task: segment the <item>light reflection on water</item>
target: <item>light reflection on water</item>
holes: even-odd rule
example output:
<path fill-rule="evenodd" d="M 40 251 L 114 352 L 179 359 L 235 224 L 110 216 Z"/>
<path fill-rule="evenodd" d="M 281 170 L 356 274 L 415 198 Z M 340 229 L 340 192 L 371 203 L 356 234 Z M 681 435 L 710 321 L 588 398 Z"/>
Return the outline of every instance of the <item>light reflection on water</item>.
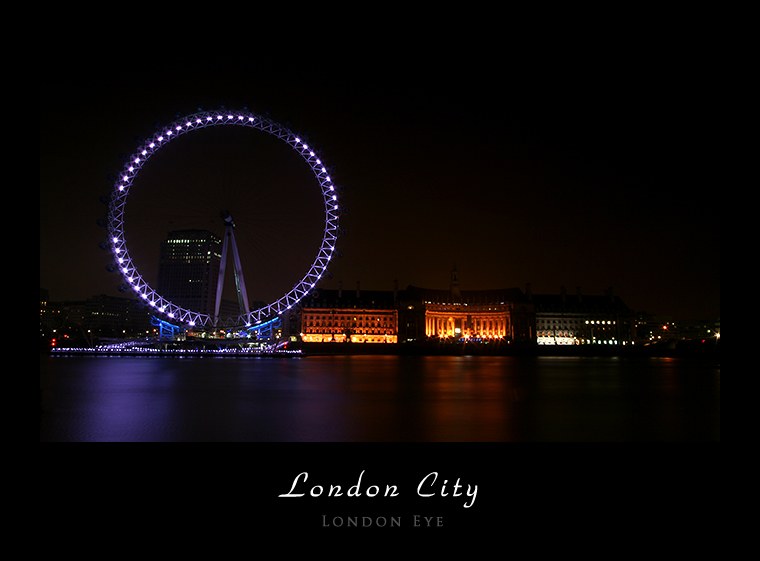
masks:
<path fill-rule="evenodd" d="M 341 356 L 296 358 L 41 357 L 40 377 L 41 396 L 40 441 L 674 441 L 720 441 L 720 366 L 715 364 L 673 359 Z"/>

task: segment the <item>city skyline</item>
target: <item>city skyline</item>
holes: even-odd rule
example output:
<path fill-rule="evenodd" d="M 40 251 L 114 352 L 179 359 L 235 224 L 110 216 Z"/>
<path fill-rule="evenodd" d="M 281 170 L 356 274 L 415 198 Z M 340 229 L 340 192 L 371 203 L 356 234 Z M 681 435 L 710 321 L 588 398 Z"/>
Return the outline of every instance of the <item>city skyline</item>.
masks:
<path fill-rule="evenodd" d="M 202 106 L 208 109 L 249 105 L 253 112 L 271 111 L 272 117 L 298 131 L 310 131 L 315 146 L 323 146 L 337 184 L 346 186 L 340 202 L 349 208 L 340 225 L 349 232 L 337 244 L 344 257 L 330 266 L 332 277 L 322 287 L 353 286 L 357 280 L 367 289 L 388 290 L 396 279 L 400 286 L 447 287 L 451 267 L 456 264 L 463 289 L 522 288 L 529 282 L 536 293 L 558 294 L 561 286 L 599 295 L 610 286 L 634 310 L 682 318 L 720 317 L 718 206 L 706 194 L 696 151 L 698 124 L 692 120 L 685 98 L 692 82 L 687 67 L 671 70 L 649 50 L 616 54 L 616 67 L 600 56 L 577 60 L 536 58 L 519 66 L 490 56 L 467 65 L 455 65 L 442 53 L 421 67 L 408 55 L 375 56 L 358 66 L 347 53 L 324 67 L 299 67 L 278 56 L 255 65 L 256 72 L 240 73 L 239 60 L 221 61 L 212 70 L 198 71 L 202 61 L 181 57 L 169 73 L 158 63 L 125 78 L 94 65 L 95 53 L 66 66 L 53 59 L 41 85 L 40 283 L 53 300 L 84 299 L 97 294 L 117 295 L 118 277 L 105 271 L 107 256 L 96 247 L 106 235 L 94 222 L 106 214 L 98 198 L 109 191 L 106 176 L 119 170 L 118 153 L 129 153 L 135 146 L 134 137 L 151 135 L 155 121 L 165 124 Z"/>

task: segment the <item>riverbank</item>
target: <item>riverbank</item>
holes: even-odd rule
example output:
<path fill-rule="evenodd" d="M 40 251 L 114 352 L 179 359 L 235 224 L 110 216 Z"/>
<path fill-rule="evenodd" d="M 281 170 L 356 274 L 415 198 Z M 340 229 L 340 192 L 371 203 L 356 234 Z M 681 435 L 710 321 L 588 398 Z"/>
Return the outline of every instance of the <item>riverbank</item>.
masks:
<path fill-rule="evenodd" d="M 93 348 L 81 347 L 79 348 L 55 348 L 49 350 L 49 354 L 60 356 L 87 355 L 108 356 L 142 356 L 207 357 L 243 356 L 248 357 L 292 357 L 303 356 L 303 352 L 299 349 L 291 350 L 281 350 L 264 351 L 257 349 L 249 349 L 231 348 L 219 349 L 189 348 L 185 349 L 179 348 L 162 348 L 140 347 L 118 348 L 107 348 L 97 347 Z"/>
<path fill-rule="evenodd" d="M 661 345 L 555 345 L 513 344 L 506 342 L 491 342 L 487 343 L 469 342 L 431 342 L 388 344 L 337 343 L 303 343 L 299 346 L 306 356 L 357 355 L 468 356 L 567 356 L 592 357 L 594 356 L 697 358 L 720 360 L 720 344 L 712 340 L 707 342 L 695 341 L 684 341 L 673 344 Z"/>
<path fill-rule="evenodd" d="M 257 357 L 291 357 L 357 355 L 438 356 L 531 356 L 596 357 L 659 357 L 704 359 L 720 361 L 720 342 L 710 341 L 685 341 L 662 345 L 628 345 L 624 346 L 602 345 L 547 345 L 513 344 L 506 342 L 426 342 L 389 344 L 349 343 L 301 343 L 293 348 L 266 351 L 256 348 L 214 348 L 189 345 L 185 348 L 175 346 L 171 348 L 162 347 L 136 346 L 123 348 L 107 347 L 89 347 L 55 348 L 48 350 L 51 355 L 147 356 L 209 357 L 218 356 Z"/>

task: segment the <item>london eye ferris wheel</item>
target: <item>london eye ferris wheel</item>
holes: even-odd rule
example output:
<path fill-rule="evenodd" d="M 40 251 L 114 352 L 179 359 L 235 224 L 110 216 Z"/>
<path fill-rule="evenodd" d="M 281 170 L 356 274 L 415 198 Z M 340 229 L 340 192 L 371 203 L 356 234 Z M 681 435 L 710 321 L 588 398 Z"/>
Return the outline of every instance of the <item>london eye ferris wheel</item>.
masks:
<path fill-rule="evenodd" d="M 321 156 L 309 143 L 307 139 L 267 116 L 256 114 L 247 109 L 234 111 L 223 108 L 218 110 L 202 111 L 177 119 L 165 126 L 161 127 L 149 138 L 140 141 L 136 150 L 124 160 L 124 165 L 116 177 L 108 199 L 108 213 L 105 222 L 109 240 L 100 246 L 109 248 L 113 260 L 108 269 L 119 273 L 123 281 L 119 291 L 132 291 L 157 316 L 169 322 L 189 328 L 211 328 L 216 326 L 253 327 L 293 309 L 328 273 L 327 269 L 332 259 L 341 254 L 336 250 L 341 210 L 338 201 L 339 190 Z M 315 256 L 312 252 L 311 263 L 294 283 L 268 302 L 260 302 L 250 308 L 234 233 L 233 210 L 220 208 L 225 233 L 214 312 L 210 313 L 176 304 L 170 295 L 162 295 L 137 268 L 140 260 L 137 254 L 130 251 L 127 243 L 135 237 L 125 220 L 128 199 L 138 176 L 151 158 L 175 140 L 194 131 L 220 127 L 228 128 L 245 128 L 258 130 L 285 143 L 310 170 L 312 189 L 315 178 L 321 207 L 310 209 L 312 216 L 321 215 L 321 240 Z M 240 308 L 240 315 L 220 316 L 220 303 L 227 250 L 231 248 L 234 258 L 235 278 Z"/>

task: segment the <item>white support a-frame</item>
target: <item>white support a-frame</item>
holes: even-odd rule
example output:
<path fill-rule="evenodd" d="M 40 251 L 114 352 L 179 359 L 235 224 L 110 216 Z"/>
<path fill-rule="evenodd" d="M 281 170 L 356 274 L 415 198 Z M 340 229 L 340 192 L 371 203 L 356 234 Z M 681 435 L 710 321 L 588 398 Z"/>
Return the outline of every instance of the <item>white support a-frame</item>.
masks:
<path fill-rule="evenodd" d="M 240 258 L 234 234 L 235 225 L 229 212 L 225 211 L 221 214 L 225 222 L 225 233 L 223 243 L 217 286 L 214 317 L 216 324 L 219 319 L 226 266 L 228 249 L 230 245 L 232 246 L 234 271 L 238 300 L 241 315 L 249 314 L 250 310 Z"/>

